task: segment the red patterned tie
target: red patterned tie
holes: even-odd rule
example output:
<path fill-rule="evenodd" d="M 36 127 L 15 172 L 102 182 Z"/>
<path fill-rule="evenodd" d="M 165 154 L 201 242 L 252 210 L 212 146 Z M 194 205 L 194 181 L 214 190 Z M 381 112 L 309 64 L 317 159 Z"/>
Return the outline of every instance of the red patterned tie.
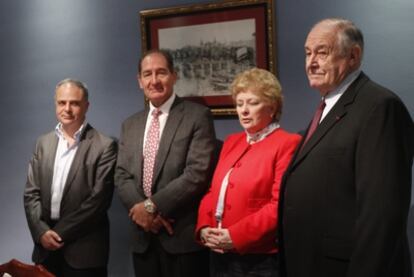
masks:
<path fill-rule="evenodd" d="M 326 105 L 324 98 L 323 97 L 316 112 L 313 118 L 310 126 L 304 141 L 302 145 L 301 150 L 302 150 L 304 146 L 308 141 L 315 131 L 317 127 L 319 124 L 324 109 Z"/>
<path fill-rule="evenodd" d="M 159 135 L 160 129 L 159 116 L 162 112 L 158 109 L 154 109 L 152 112 L 152 118 L 148 132 L 146 137 L 146 141 L 143 153 L 143 187 L 144 193 L 146 197 L 150 197 L 151 193 L 153 174 L 155 159 L 157 153 L 159 142 Z"/>

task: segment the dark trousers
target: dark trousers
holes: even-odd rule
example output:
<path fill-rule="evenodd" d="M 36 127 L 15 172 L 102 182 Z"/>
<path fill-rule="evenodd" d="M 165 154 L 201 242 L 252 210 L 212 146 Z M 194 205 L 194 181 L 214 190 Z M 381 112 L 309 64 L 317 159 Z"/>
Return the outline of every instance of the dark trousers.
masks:
<path fill-rule="evenodd" d="M 211 277 L 279 277 L 278 260 L 278 254 L 250 254 L 242 255 L 231 253 L 219 254 L 211 251 L 210 258 L 210 267 Z"/>
<path fill-rule="evenodd" d="M 106 266 L 104 267 L 90 268 L 85 268 L 79 269 L 71 267 L 65 260 L 61 251 L 57 250 L 50 253 L 49 257 L 41 263 L 48 271 L 52 273 L 58 277 L 92 277 L 90 276 L 97 277 L 107 277 L 107 270 Z"/>
<path fill-rule="evenodd" d="M 209 277 L 209 255 L 207 250 L 200 251 L 182 254 L 173 254 L 166 252 L 157 239 L 153 239 L 149 247 L 145 253 L 133 253 L 133 264 L 136 277 Z"/>

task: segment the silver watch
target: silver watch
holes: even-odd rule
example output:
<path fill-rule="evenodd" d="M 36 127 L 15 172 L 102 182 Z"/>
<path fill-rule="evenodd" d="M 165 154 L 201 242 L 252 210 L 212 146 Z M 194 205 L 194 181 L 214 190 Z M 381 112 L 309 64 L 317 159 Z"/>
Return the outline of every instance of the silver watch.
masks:
<path fill-rule="evenodd" d="M 151 198 L 150 200 L 149 198 L 144 201 L 144 207 L 147 212 L 151 214 L 157 213 L 156 212 L 156 208 L 155 204 L 151 201 Z"/>

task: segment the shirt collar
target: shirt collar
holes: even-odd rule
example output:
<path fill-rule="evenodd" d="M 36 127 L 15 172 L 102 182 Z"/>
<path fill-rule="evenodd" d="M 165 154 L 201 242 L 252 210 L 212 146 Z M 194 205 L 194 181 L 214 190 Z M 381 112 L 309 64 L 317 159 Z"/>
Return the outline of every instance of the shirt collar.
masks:
<path fill-rule="evenodd" d="M 325 101 L 329 101 L 331 99 L 339 98 L 348 88 L 355 80 L 359 75 L 361 72 L 361 70 L 359 68 L 348 75 L 335 90 L 329 93 L 325 96 Z"/>
<path fill-rule="evenodd" d="M 85 120 L 81 126 L 79 128 L 74 134 L 73 138 L 74 138 L 76 142 L 77 144 L 80 140 L 80 138 L 85 129 L 86 125 L 88 124 L 86 120 Z M 63 131 L 62 130 L 62 125 L 60 121 L 55 128 L 55 133 L 57 136 L 57 137 L 61 139 L 61 138 L 64 139 Z"/>
<path fill-rule="evenodd" d="M 262 140 L 270 134 L 275 130 L 280 127 L 279 123 L 275 122 L 272 122 L 264 128 L 257 132 L 253 134 L 251 134 L 246 131 L 245 131 L 247 136 L 246 138 L 248 143 L 251 144 L 257 143 L 258 142 Z"/>
<path fill-rule="evenodd" d="M 168 100 L 159 107 L 158 108 L 164 115 L 168 115 L 172 105 L 176 97 L 175 93 L 172 93 L 172 94 Z M 155 108 L 151 102 L 149 103 L 149 107 L 150 109 L 149 114 L 152 114 L 152 111 L 157 108 L 156 107 Z"/>

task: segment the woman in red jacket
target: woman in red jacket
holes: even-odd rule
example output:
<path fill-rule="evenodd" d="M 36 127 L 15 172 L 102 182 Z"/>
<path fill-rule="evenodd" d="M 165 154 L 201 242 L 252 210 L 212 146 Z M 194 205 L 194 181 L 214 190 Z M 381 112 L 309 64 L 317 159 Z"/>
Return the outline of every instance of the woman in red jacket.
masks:
<path fill-rule="evenodd" d="M 282 108 L 282 97 L 280 84 L 274 75 L 266 70 L 254 68 L 241 73 L 236 78 L 232 84 L 231 89 L 240 123 L 245 131 L 231 135 L 225 140 L 209 191 L 204 197 L 200 204 L 196 232 L 197 239 L 212 250 L 211 255 L 211 276 L 278 276 L 277 261 L 277 245 L 276 241 L 277 211 L 281 178 L 301 138 L 299 135 L 288 133 L 280 128 L 279 121 Z"/>

